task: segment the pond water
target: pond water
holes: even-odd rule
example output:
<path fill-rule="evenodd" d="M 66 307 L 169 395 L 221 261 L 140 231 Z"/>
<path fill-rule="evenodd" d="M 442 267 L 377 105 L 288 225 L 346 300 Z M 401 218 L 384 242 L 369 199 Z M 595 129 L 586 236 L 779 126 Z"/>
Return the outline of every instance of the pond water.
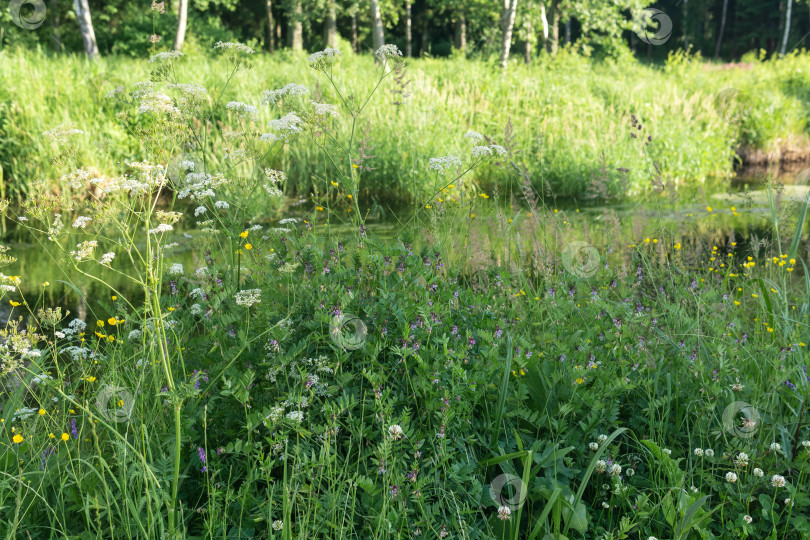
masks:
<path fill-rule="evenodd" d="M 685 263 L 697 265 L 713 246 L 745 256 L 763 257 L 763 245 L 775 240 L 768 190 L 762 185 L 769 178 L 776 178 L 775 203 L 782 229 L 781 240 L 785 249 L 792 238 L 801 204 L 808 195 L 809 169 L 796 167 L 781 171 L 745 170 L 733 180 L 709 182 L 690 189 L 671 189 L 636 200 L 595 206 L 573 201 L 546 202 L 546 207 L 533 215 L 525 202 L 517 200 L 500 204 L 500 213 L 492 206 L 476 211 L 476 217 L 465 222 L 443 222 L 442 228 L 454 227 L 476 243 L 474 251 L 493 253 L 503 250 L 504 226 L 528 245 L 541 245 L 553 256 L 558 256 L 567 243 L 580 240 L 596 246 L 604 258 L 622 264 L 620 253 L 629 245 L 650 238 L 664 257 L 675 243 L 680 244 Z M 30 305 L 61 306 L 84 315 L 97 309 L 103 312 L 111 293 L 107 287 L 76 272 L 48 243 L 34 243 L 36 239 L 10 229 L 4 241 L 18 261 L 2 269 L 3 273 L 22 277 L 24 296 Z M 192 249 L 197 230 L 175 230 L 168 241 L 177 243 L 166 263 L 181 263 L 188 273 L 204 264 L 204 255 Z M 400 231 L 400 223 L 414 214 L 411 208 L 395 214 L 387 211 L 371 212 L 367 220 L 369 232 L 380 239 L 393 239 Z M 98 276 L 121 293 L 139 296 L 139 289 L 118 273 L 95 265 Z M 357 231 L 352 225 L 329 226 L 332 237 L 353 237 Z M 415 244 L 443 236 L 437 231 L 432 231 L 427 218 L 423 234 L 416 235 Z M 474 256 L 479 266 L 490 267 L 501 264 L 500 257 Z M 809 250 L 805 233 L 797 256 L 806 259 Z M 301 206 L 289 206 L 284 217 L 302 216 Z M 126 274 L 125 258 L 120 256 L 113 267 Z M 8 305 L 0 306 L 0 320 L 8 319 Z M 278 223 L 266 223 L 274 228 Z M 423 211 L 419 217 L 428 218 Z"/>

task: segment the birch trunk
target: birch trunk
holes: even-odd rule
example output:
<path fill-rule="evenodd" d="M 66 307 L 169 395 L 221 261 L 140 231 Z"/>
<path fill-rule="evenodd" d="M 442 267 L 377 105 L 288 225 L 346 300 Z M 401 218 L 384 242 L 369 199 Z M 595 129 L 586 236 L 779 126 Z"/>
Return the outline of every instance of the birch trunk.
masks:
<path fill-rule="evenodd" d="M 288 21 L 288 30 L 287 43 L 289 48 L 296 52 L 303 50 L 303 33 L 302 16 L 303 12 L 301 0 L 298 0 L 294 5 L 294 9 Z"/>
<path fill-rule="evenodd" d="M 406 0 L 406 48 L 405 57 L 412 57 L 412 13 L 411 4 L 410 0 Z"/>
<path fill-rule="evenodd" d="M 718 39 L 716 44 L 715 53 L 715 59 L 719 58 L 725 26 L 726 25 L 727 13 L 728 0 L 724 0 L 723 5 L 721 18 L 721 22 L 718 34 Z"/>
<path fill-rule="evenodd" d="M 383 26 L 378 1 L 376 0 L 370 0 L 370 6 L 372 21 L 372 31 L 373 47 L 375 52 L 384 45 L 384 37 Z"/>
<path fill-rule="evenodd" d="M 188 0 L 179 0 L 179 4 L 178 25 L 174 42 L 173 50 L 178 51 L 182 48 L 185 38 L 187 22 L 188 8 Z"/>
<path fill-rule="evenodd" d="M 502 42 L 501 47 L 500 62 L 502 69 L 506 70 L 510 51 L 516 13 L 517 0 L 504 0 L 501 22 L 502 26 Z"/>
<path fill-rule="evenodd" d="M 74 0 L 74 8 L 82 39 L 85 51 L 91 61 L 100 54 L 98 48 L 93 27 L 88 0 Z"/>
<path fill-rule="evenodd" d="M 788 0 L 787 4 L 786 21 L 785 30 L 781 47 L 781 55 L 784 56 L 786 52 L 787 45 L 790 31 L 792 14 L 792 10 L 793 0 Z"/>
<path fill-rule="evenodd" d="M 324 39 L 327 47 L 332 48 L 337 48 L 338 44 L 338 39 L 336 23 L 336 9 L 334 0 L 330 0 L 327 9 L 327 15 L 325 20 L 324 33 Z"/>
<path fill-rule="evenodd" d="M 275 26 L 274 19 L 272 11 L 272 0 L 266 0 L 265 4 L 267 17 L 268 30 L 267 34 L 268 34 L 267 48 L 270 53 L 273 53 L 275 48 Z"/>

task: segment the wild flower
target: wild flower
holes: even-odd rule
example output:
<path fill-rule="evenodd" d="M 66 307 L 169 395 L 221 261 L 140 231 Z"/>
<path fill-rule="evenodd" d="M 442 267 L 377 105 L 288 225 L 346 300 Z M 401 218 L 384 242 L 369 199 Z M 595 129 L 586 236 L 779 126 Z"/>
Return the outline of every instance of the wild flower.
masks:
<path fill-rule="evenodd" d="M 596 451 L 599 449 L 599 444 L 595 442 L 591 442 L 590 444 L 589 442 L 589 449 L 595 452 Z"/>
<path fill-rule="evenodd" d="M 169 274 L 172 275 L 181 275 L 184 273 L 184 269 L 182 264 L 180 263 L 173 263 L 169 269 Z"/>
<path fill-rule="evenodd" d="M 708 457 L 713 457 L 714 455 L 714 451 L 711 449 L 706 449 L 705 452 L 705 456 Z"/>
<path fill-rule="evenodd" d="M 383 58 L 390 58 L 388 57 L 398 58 L 402 57 L 402 53 L 396 45 L 390 44 L 385 44 L 375 51 L 375 56 Z"/>
<path fill-rule="evenodd" d="M 602 445 L 603 444 L 607 441 L 608 438 L 607 435 L 601 434 L 597 437 L 597 440 L 598 444 Z"/>
<path fill-rule="evenodd" d="M 726 482 L 731 483 L 736 483 L 738 479 L 737 474 L 733 472 L 727 472 L 725 476 L 725 478 Z"/>
<path fill-rule="evenodd" d="M 99 262 L 103 265 L 110 265 L 115 257 L 115 253 L 113 252 L 110 252 L 103 254 Z"/>
<path fill-rule="evenodd" d="M 243 44 L 236 42 L 224 42 L 220 41 L 215 44 L 214 49 L 236 52 L 249 55 L 256 53 L 253 49 Z"/>
<path fill-rule="evenodd" d="M 204 206 L 200 206 L 195 209 L 194 214 L 195 217 L 198 217 L 206 212 L 207 212 L 207 208 Z"/>
<path fill-rule="evenodd" d="M 622 467 L 617 463 L 615 463 L 610 466 L 609 473 L 612 476 L 616 476 L 620 475 L 622 471 Z"/>
<path fill-rule="evenodd" d="M 605 472 L 607 468 L 607 464 L 605 460 L 598 460 L 595 465 L 595 469 L 594 470 L 598 473 L 603 473 Z"/>
<path fill-rule="evenodd" d="M 283 521 L 281 520 L 274 520 L 272 524 L 272 529 L 276 531 L 280 531 L 284 529 Z"/>
<path fill-rule="evenodd" d="M 86 132 L 75 128 L 73 123 L 65 123 L 51 130 L 42 133 L 44 136 L 59 144 L 63 144 L 67 142 L 70 137 L 77 135 L 83 134 Z"/>
<path fill-rule="evenodd" d="M 161 92 L 153 92 L 144 95 L 141 99 L 138 109 L 139 114 L 166 114 L 173 118 L 179 118 L 181 114 L 180 110 L 176 107 L 171 97 Z"/>
<path fill-rule="evenodd" d="M 770 444 L 769 448 L 771 452 L 780 452 L 781 450 L 781 445 L 778 443 L 775 442 Z"/>
<path fill-rule="evenodd" d="M 223 201 L 219 200 L 221 201 L 216 201 L 214 204 L 215 208 L 220 209 L 227 209 L 231 206 L 225 201 Z"/>
<path fill-rule="evenodd" d="M 511 509 L 507 506 L 503 505 L 498 508 L 498 519 L 502 520 L 503 521 L 509 520 L 511 517 Z"/>
<path fill-rule="evenodd" d="M 429 169 L 442 173 L 452 168 L 459 169 L 461 166 L 461 160 L 455 156 L 450 155 L 436 158 L 431 158 L 429 162 Z"/>
<path fill-rule="evenodd" d="M 308 57 L 308 63 L 313 69 L 320 70 L 324 70 L 332 66 L 342 54 L 341 51 L 335 48 L 327 48 L 321 51 L 314 53 Z"/>
<path fill-rule="evenodd" d="M 750 524 L 753 522 L 753 518 L 749 515 L 745 515 L 744 514 L 743 519 L 745 522 L 745 523 Z"/>
<path fill-rule="evenodd" d="M 780 475 L 773 475 L 771 479 L 771 483 L 773 487 L 780 488 L 785 486 L 786 485 L 786 481 L 784 477 Z"/>
<path fill-rule="evenodd" d="M 759 468 L 755 468 L 753 471 L 754 476 L 760 478 L 764 476 L 764 472 L 763 470 Z"/>
<path fill-rule="evenodd" d="M 173 229 L 172 225 L 161 223 L 156 228 L 149 230 L 149 234 L 159 234 L 169 232 L 173 230 Z"/>
<path fill-rule="evenodd" d="M 289 412 L 286 416 L 286 418 L 296 422 L 301 423 L 304 419 L 304 412 L 299 410 L 295 411 L 293 411 Z"/>
<path fill-rule="evenodd" d="M 78 251 L 71 251 L 70 253 L 75 259 L 78 262 L 91 258 L 93 254 L 94 250 L 98 245 L 98 241 L 92 240 L 90 241 L 84 241 L 76 245 Z"/>
<path fill-rule="evenodd" d="M 695 448 L 694 451 L 694 455 L 698 457 L 703 457 L 704 453 L 703 449 L 699 448 Z"/>
<path fill-rule="evenodd" d="M 481 134 L 477 132 L 470 130 L 464 135 L 464 137 L 469 139 L 474 143 L 479 143 L 484 141 L 484 136 Z"/>
<path fill-rule="evenodd" d="M 304 122 L 297 114 L 290 112 L 281 118 L 270 120 L 268 126 L 272 132 L 270 133 L 265 133 L 260 136 L 260 140 L 265 141 L 279 141 L 288 142 L 292 136 L 303 131 L 300 125 Z"/>
<path fill-rule="evenodd" d="M 286 98 L 300 96 L 309 92 L 309 89 L 305 86 L 294 83 L 290 83 L 279 89 L 273 90 L 265 90 L 262 95 L 262 104 L 275 104 Z"/>
<path fill-rule="evenodd" d="M 235 112 L 239 118 L 245 118 L 251 120 L 256 120 L 258 116 L 258 109 L 254 106 L 249 105 L 241 102 L 235 101 L 231 101 L 226 104 L 226 109 L 231 110 Z"/>
<path fill-rule="evenodd" d="M 164 51 L 154 55 L 149 59 L 149 63 L 157 63 L 166 61 L 170 61 L 178 58 L 184 55 L 181 51 Z"/>
<path fill-rule="evenodd" d="M 75 220 L 73 224 L 73 228 L 78 228 L 85 229 L 88 224 L 92 221 L 92 218 L 84 216 L 80 216 Z"/>
<path fill-rule="evenodd" d="M 337 116 L 337 108 L 335 105 L 322 103 L 311 101 L 311 104 L 313 108 L 314 114 L 318 116 Z"/>
<path fill-rule="evenodd" d="M 201 447 L 198 447 L 197 450 L 199 459 L 202 464 L 201 472 L 207 472 L 207 468 L 206 463 L 207 463 L 205 450 Z"/>
<path fill-rule="evenodd" d="M 402 438 L 403 434 L 403 429 L 398 425 L 397 424 L 389 426 L 388 431 L 389 437 L 393 440 L 398 440 Z"/>
<path fill-rule="evenodd" d="M 738 454 L 737 455 L 734 461 L 736 466 L 741 467 L 745 467 L 747 466 L 749 462 L 749 458 L 748 454 L 742 452 Z"/>
<path fill-rule="evenodd" d="M 261 289 L 251 289 L 249 290 L 243 290 L 236 293 L 235 297 L 237 305 L 243 306 L 248 308 L 261 302 Z"/>
<path fill-rule="evenodd" d="M 491 148 L 487 146 L 476 146 L 471 149 L 471 154 L 473 158 L 478 158 L 491 156 L 493 152 Z"/>

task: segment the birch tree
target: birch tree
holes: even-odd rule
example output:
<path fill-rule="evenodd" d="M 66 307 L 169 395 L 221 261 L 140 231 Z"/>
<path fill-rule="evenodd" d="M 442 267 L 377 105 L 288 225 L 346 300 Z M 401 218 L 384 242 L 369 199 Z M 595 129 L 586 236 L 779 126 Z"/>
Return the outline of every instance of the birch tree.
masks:
<path fill-rule="evenodd" d="M 99 53 L 89 7 L 88 0 L 74 0 L 74 8 L 85 51 L 88 57 L 92 62 L 99 54 Z"/>

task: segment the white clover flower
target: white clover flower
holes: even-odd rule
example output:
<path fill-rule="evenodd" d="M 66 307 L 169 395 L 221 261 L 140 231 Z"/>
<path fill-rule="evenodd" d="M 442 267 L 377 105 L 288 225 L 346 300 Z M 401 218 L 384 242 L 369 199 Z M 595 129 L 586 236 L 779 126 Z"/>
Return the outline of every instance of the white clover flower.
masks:
<path fill-rule="evenodd" d="M 739 467 L 745 467 L 747 466 L 749 461 L 749 457 L 747 453 L 741 452 L 735 457 L 735 464 Z"/>
<path fill-rule="evenodd" d="M 792 501 L 790 498 L 786 498 L 784 501 L 784 505 L 788 507 L 792 506 Z"/>
<path fill-rule="evenodd" d="M 229 204 L 227 202 L 223 201 L 216 201 L 214 204 L 215 208 L 220 209 L 227 209 L 229 208 Z"/>
<path fill-rule="evenodd" d="M 648 536 L 647 540 L 658 540 L 657 537 L 653 536 Z"/>
<path fill-rule="evenodd" d="M 394 57 L 395 58 L 402 57 L 402 53 L 396 45 L 390 44 L 383 44 L 375 53 L 375 55 L 382 58 Z"/>
<path fill-rule="evenodd" d="M 436 158 L 431 158 L 429 162 L 429 169 L 442 173 L 452 168 L 456 168 L 457 169 L 461 167 L 461 159 L 455 156 L 450 155 Z"/>
<path fill-rule="evenodd" d="M 185 55 L 179 51 L 167 51 L 165 52 L 161 52 L 154 55 L 150 58 L 149 63 L 163 62 L 167 60 L 171 61 Z"/>
<path fill-rule="evenodd" d="M 476 146 L 472 148 L 471 153 L 472 157 L 477 158 L 491 156 L 493 152 L 491 148 L 487 146 Z"/>
<path fill-rule="evenodd" d="M 713 457 L 714 455 L 714 451 L 711 449 L 706 449 L 705 452 L 705 456 L 708 457 Z"/>
<path fill-rule="evenodd" d="M 612 464 L 609 470 L 609 474 L 612 476 L 616 476 L 620 475 L 622 471 L 622 467 L 617 463 L 613 463 L 615 464 Z"/>
<path fill-rule="evenodd" d="M 240 102 L 236 101 L 231 101 L 226 104 L 226 109 L 231 110 L 235 112 L 239 118 L 247 118 L 251 120 L 257 119 L 258 115 L 258 111 L 257 107 Z"/>
<path fill-rule="evenodd" d="M 182 264 L 180 263 L 176 263 L 172 264 L 169 270 L 169 274 L 172 275 L 181 275 L 184 273 L 184 269 Z"/>
<path fill-rule="evenodd" d="M 607 465 L 605 461 L 603 460 L 598 460 L 595 465 L 595 471 L 598 473 L 602 473 L 606 471 Z"/>
<path fill-rule="evenodd" d="M 500 506 L 498 509 L 498 519 L 502 520 L 503 521 L 509 520 L 511 517 L 511 510 L 509 507 L 504 505 L 505 506 Z"/>
<path fill-rule="evenodd" d="M 603 444 L 607 441 L 608 437 L 604 434 L 600 434 L 597 438 L 597 440 L 598 444 L 602 445 Z"/>
<path fill-rule="evenodd" d="M 273 530 L 280 531 L 282 530 L 284 526 L 282 520 L 277 520 L 273 521 L 272 526 Z"/>
<path fill-rule="evenodd" d="M 760 478 L 764 476 L 764 472 L 763 470 L 759 468 L 755 468 L 753 471 L 754 476 Z"/>
<path fill-rule="evenodd" d="M 249 290 L 243 290 L 236 293 L 235 297 L 237 305 L 243 306 L 248 308 L 261 302 L 261 289 L 251 289 Z"/>
<path fill-rule="evenodd" d="M 670 456 L 672 452 L 670 449 L 665 448 L 661 451 L 668 456 Z"/>
<path fill-rule="evenodd" d="M 285 98 L 303 95 L 309 92 L 309 89 L 305 86 L 294 83 L 289 83 L 282 88 L 274 90 L 265 90 L 262 95 L 262 104 L 275 104 L 279 101 Z"/>
<path fill-rule="evenodd" d="M 745 522 L 745 523 L 750 524 L 752 523 L 753 519 L 750 515 L 745 515 L 744 514 L 743 519 Z"/>
<path fill-rule="evenodd" d="M 110 252 L 103 254 L 100 260 L 100 264 L 105 265 L 110 265 L 115 257 L 115 253 L 111 252 Z"/>
<path fill-rule="evenodd" d="M 695 448 L 694 451 L 694 455 L 698 457 L 703 457 L 704 453 L 703 449 L 699 448 Z"/>
<path fill-rule="evenodd" d="M 172 225 L 161 223 L 156 228 L 149 230 L 149 234 L 158 234 L 168 232 L 173 230 L 173 229 Z"/>
<path fill-rule="evenodd" d="M 84 216 L 81 216 L 76 219 L 72 225 L 73 227 L 78 229 L 79 228 L 84 229 L 92 220 L 92 218 Z"/>
<path fill-rule="evenodd" d="M 803 440 L 801 443 L 801 445 L 805 448 L 810 448 L 810 440 Z"/>
<path fill-rule="evenodd" d="M 773 475 L 771 479 L 771 483 L 773 487 L 780 488 L 785 486 L 786 485 L 786 481 L 784 477 L 780 475 Z"/>
<path fill-rule="evenodd" d="M 255 52 L 253 49 L 243 44 L 236 42 L 224 42 L 220 41 L 215 44 L 214 49 L 230 50 L 246 54 L 254 54 Z"/>
<path fill-rule="evenodd" d="M 596 451 L 599 449 L 599 444 L 595 442 L 592 442 L 588 444 L 589 448 L 589 449 L 595 452 Z"/>
<path fill-rule="evenodd" d="M 699 492 L 698 488 L 694 487 L 696 486 L 691 486 L 690 490 L 694 493 L 698 493 Z"/>
<path fill-rule="evenodd" d="M 388 431 L 389 437 L 393 440 L 398 440 L 402 438 L 403 434 L 403 429 L 398 425 L 397 424 L 389 426 Z"/>
<path fill-rule="evenodd" d="M 731 483 L 736 483 L 738 478 L 736 474 L 733 472 L 727 472 L 725 476 L 725 478 L 726 482 Z"/>
<path fill-rule="evenodd" d="M 770 444 L 770 451 L 775 452 L 780 452 L 781 450 L 781 445 L 778 443 L 775 442 Z"/>
<path fill-rule="evenodd" d="M 602 502 L 602 507 L 605 509 L 609 509 L 610 507 L 609 503 L 608 503 L 605 501 Z"/>

